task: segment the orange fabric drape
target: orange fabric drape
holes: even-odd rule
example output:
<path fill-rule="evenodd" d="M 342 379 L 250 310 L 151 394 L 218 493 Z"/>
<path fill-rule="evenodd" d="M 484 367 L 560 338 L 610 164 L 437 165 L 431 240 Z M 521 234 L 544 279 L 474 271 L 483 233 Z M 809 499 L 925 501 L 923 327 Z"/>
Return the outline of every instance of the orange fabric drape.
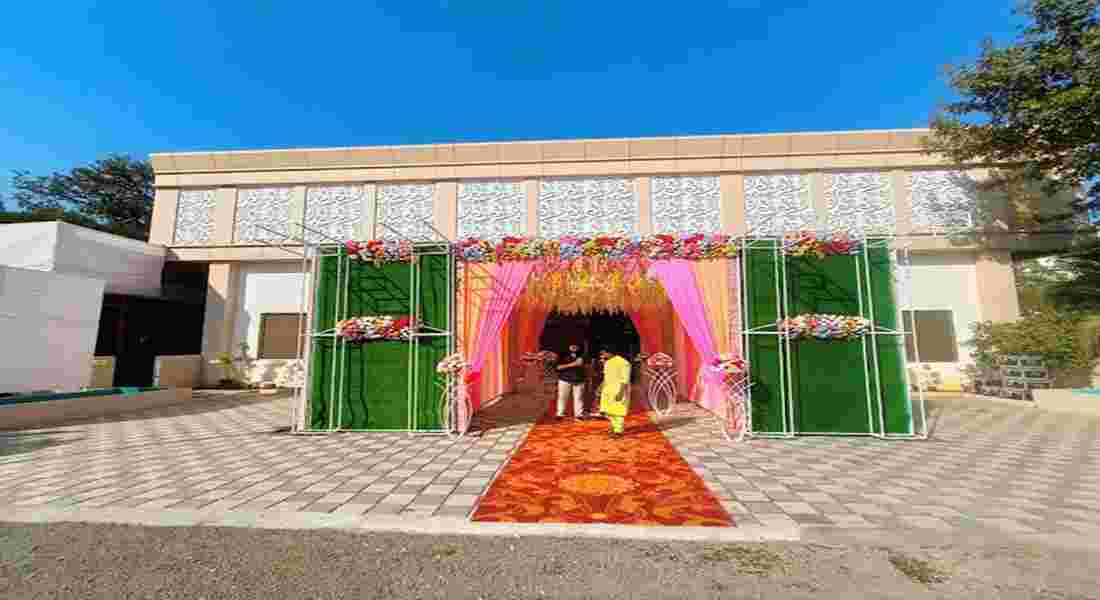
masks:
<path fill-rule="evenodd" d="M 665 325 L 670 316 L 670 305 L 666 302 L 654 305 L 645 305 L 636 310 L 629 311 L 629 315 L 640 337 L 642 352 L 649 354 L 660 352 L 672 354 L 665 331 Z"/>
<path fill-rule="evenodd" d="M 692 263 L 693 268 L 702 293 L 708 316 L 712 326 L 712 331 L 717 349 L 720 354 L 732 352 L 734 348 L 731 344 L 729 332 L 731 302 L 735 302 L 730 288 L 729 273 L 729 259 L 708 261 L 699 261 Z"/>
<path fill-rule="evenodd" d="M 459 308 L 463 315 L 462 332 L 462 352 L 467 357 L 473 357 L 476 334 L 490 302 L 493 277 L 499 267 L 495 264 L 486 263 L 478 265 L 466 265 L 463 272 L 463 290 L 459 300 L 462 304 Z M 506 346 L 506 336 L 502 334 L 500 347 L 487 360 L 483 368 L 480 381 L 471 389 L 479 396 L 478 400 L 483 404 L 503 393 L 504 369 L 502 363 L 502 351 Z"/>

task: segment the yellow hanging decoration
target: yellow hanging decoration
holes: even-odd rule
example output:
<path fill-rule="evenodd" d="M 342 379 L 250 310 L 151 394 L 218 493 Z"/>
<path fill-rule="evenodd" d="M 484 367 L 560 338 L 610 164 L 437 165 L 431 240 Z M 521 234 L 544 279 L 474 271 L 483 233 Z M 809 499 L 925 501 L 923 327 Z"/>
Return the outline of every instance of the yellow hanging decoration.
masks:
<path fill-rule="evenodd" d="M 646 305 L 665 302 L 667 297 L 658 281 L 646 277 L 636 266 L 627 273 L 620 264 L 613 264 L 596 257 L 586 257 L 575 261 L 566 269 L 549 270 L 532 276 L 520 301 L 526 307 L 554 310 L 564 314 L 589 314 L 601 311 L 628 311 L 637 310 Z"/>

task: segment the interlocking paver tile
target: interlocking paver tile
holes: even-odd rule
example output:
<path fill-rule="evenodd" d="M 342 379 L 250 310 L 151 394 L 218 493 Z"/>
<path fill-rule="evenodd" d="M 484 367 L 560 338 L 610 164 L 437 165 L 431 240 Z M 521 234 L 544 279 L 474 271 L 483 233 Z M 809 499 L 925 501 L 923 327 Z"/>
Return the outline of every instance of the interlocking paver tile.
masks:
<path fill-rule="evenodd" d="M 430 514 L 465 517 L 527 433 L 533 419 L 545 406 L 541 399 L 518 396 L 496 403 L 475 418 L 490 428 L 479 437 L 410 436 L 402 433 L 362 433 L 334 436 L 272 435 L 290 419 L 286 398 L 246 402 L 229 396 L 202 401 L 207 410 L 152 409 L 139 420 L 80 423 L 43 432 L 66 443 L 12 455 L 0 454 L 0 479 L 17 482 L 0 492 L 0 506 L 49 506 L 174 508 L 216 510 L 319 511 L 389 511 L 414 519 Z M 1004 530 L 1100 535 L 1100 420 L 957 399 L 929 399 L 936 427 L 933 441 L 898 443 L 872 439 L 809 437 L 786 440 L 753 439 L 741 444 L 722 442 L 713 418 L 691 405 L 678 405 L 667 437 L 741 523 L 829 525 L 840 527 L 990 527 Z"/>

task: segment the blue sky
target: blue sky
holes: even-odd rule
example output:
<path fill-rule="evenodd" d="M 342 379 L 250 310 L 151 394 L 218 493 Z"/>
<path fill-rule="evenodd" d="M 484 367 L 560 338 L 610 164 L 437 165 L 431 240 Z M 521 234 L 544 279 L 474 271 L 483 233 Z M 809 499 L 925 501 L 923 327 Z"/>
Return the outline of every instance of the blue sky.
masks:
<path fill-rule="evenodd" d="M 974 58 L 984 37 L 1009 41 L 1020 22 L 1011 12 L 1016 0 L 923 0 L 916 2 L 841 2 L 766 0 L 755 2 L 468 1 L 318 2 L 68 2 L 18 2 L 4 8 L 6 27 L 0 42 L 0 195 L 7 191 L 10 170 L 23 169 L 45 174 L 117 152 L 140 156 L 159 151 L 313 147 L 493 140 L 611 137 L 920 127 L 926 125 L 936 106 L 951 99 L 941 67 Z"/>

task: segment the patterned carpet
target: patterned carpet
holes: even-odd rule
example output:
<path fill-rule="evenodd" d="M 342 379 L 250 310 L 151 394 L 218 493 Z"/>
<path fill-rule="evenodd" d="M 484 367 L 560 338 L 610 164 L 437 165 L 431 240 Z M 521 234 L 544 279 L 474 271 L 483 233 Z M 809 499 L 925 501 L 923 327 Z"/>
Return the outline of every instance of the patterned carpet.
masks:
<path fill-rule="evenodd" d="M 626 436 L 620 439 L 610 439 L 608 421 L 554 421 L 552 417 L 545 417 L 532 429 L 523 445 L 505 467 L 481 501 L 472 517 L 474 521 L 499 522 L 530 522 L 605 523 L 645 525 L 731 526 L 734 522 L 704 483 L 673 447 L 646 414 L 632 414 L 627 417 Z"/>

